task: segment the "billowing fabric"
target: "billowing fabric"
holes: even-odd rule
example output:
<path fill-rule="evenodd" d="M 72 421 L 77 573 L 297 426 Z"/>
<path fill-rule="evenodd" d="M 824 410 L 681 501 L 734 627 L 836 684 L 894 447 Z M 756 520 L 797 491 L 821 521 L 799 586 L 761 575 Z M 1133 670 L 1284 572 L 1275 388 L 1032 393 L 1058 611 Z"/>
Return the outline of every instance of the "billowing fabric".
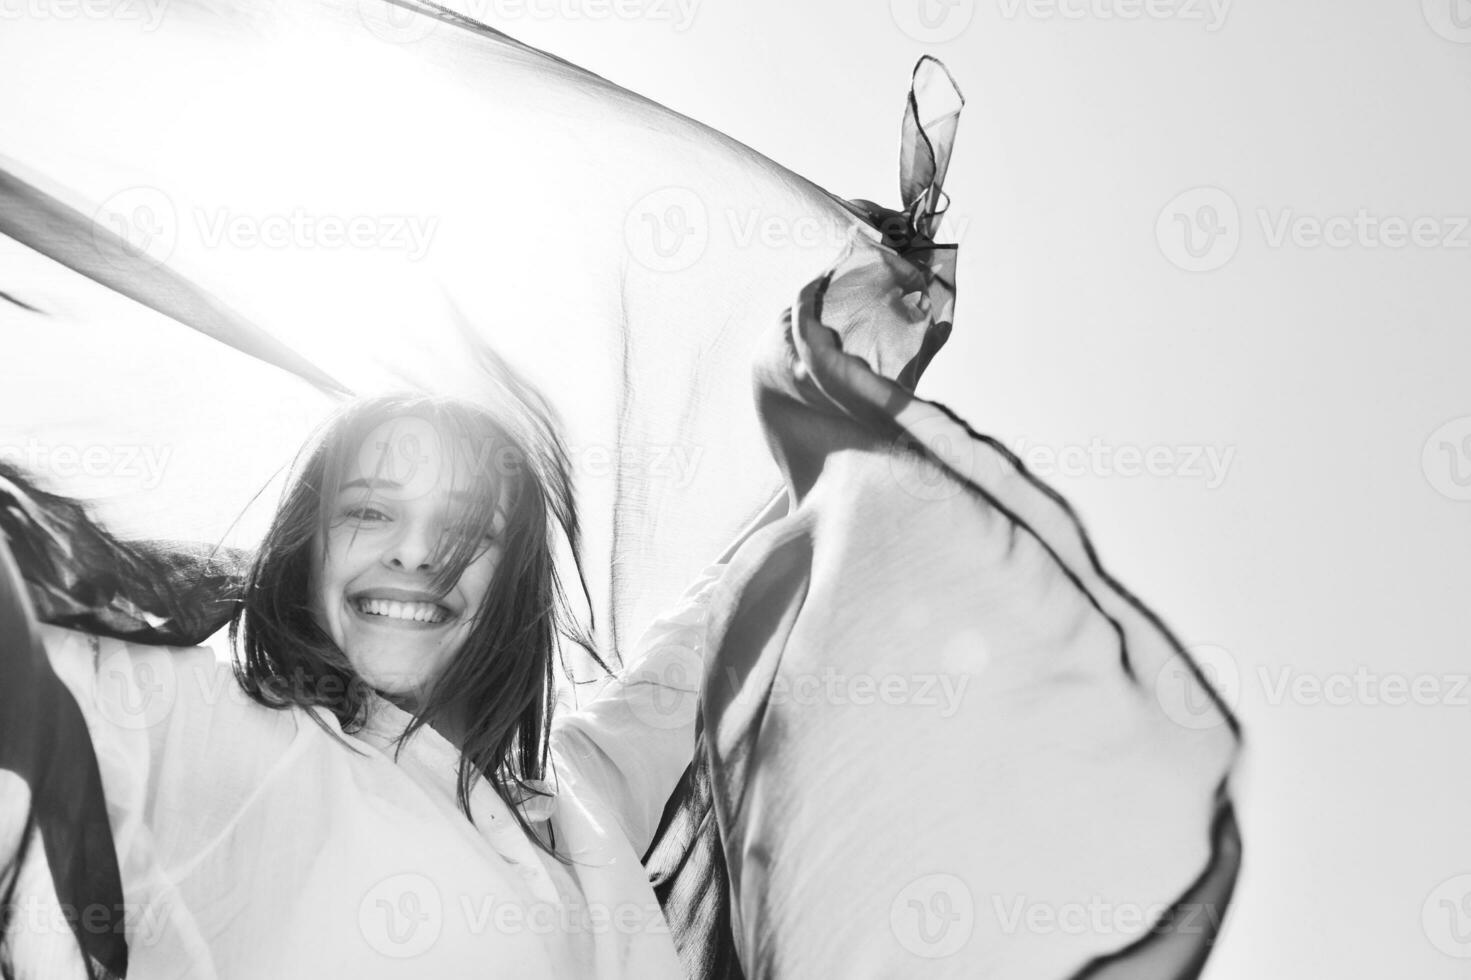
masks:
<path fill-rule="evenodd" d="M 274 505 L 283 466 L 345 389 L 359 394 L 406 385 L 488 399 L 486 353 L 501 356 L 555 401 L 579 479 L 590 609 L 604 650 L 645 626 L 714 555 L 781 487 L 751 405 L 750 353 L 758 335 L 856 234 L 877 249 L 884 235 L 834 196 L 721 134 L 509 38 L 374 0 L 215 3 L 176 0 L 155 25 L 116 19 L 17 18 L 0 33 L 0 84 L 27 97 L 0 100 L 0 172 L 85 219 L 75 227 L 16 191 L 0 206 L 0 289 L 26 306 L 0 300 L 6 338 L 34 355 L 0 386 L 0 448 L 47 465 L 55 491 L 96 501 L 105 523 L 129 537 L 252 545 Z M 904 368 L 920 337 L 863 338 L 887 374 Z M 58 445 L 109 448 L 101 462 L 54 458 Z"/>
<path fill-rule="evenodd" d="M 903 267 L 857 260 L 808 285 L 783 327 L 769 335 L 758 356 L 759 410 L 796 503 L 790 515 L 760 531 L 738 552 L 716 591 L 702 701 L 714 814 L 734 898 L 729 918 L 745 976 L 1190 977 L 1197 975 L 1214 940 L 1235 880 L 1240 851 L 1226 783 L 1237 749 L 1236 724 L 1160 619 L 1104 571 L 1073 511 L 998 443 L 847 354 L 836 331 L 851 315 L 930 316 Z"/>
<path fill-rule="evenodd" d="M 35 96 L 0 102 L 0 329 L 32 359 L 6 365 L 0 390 L 0 445 L 26 464 L 0 490 L 0 516 L 37 618 L 0 604 L 0 778 L 6 779 L 0 860 L 24 854 L 34 888 L 100 913 L 95 928 L 69 923 L 75 966 L 122 977 L 150 957 L 212 957 L 207 947 L 152 949 L 120 896 L 148 888 L 148 849 L 194 819 L 195 795 L 152 808 L 136 762 L 153 756 L 84 717 L 87 674 L 54 658 L 62 636 L 132 644 L 142 663 L 203 664 L 197 645 L 225 619 L 289 458 L 340 396 L 406 386 L 494 401 L 507 365 L 550 394 L 571 442 L 583 527 L 567 529 L 583 560 L 588 615 L 604 655 L 635 661 L 628 639 L 663 615 L 723 547 L 730 567 L 710 591 L 703 652 L 675 651 L 635 676 L 649 689 L 640 736 L 676 721 L 678 739 L 600 738 L 559 727 L 559 803 L 587 816 L 560 831 L 619 857 L 618 896 L 642 852 L 669 934 L 616 947 L 579 937 L 556 949 L 519 937 L 489 954 L 576 976 L 681 967 L 686 976 L 1192 977 L 1201 969 L 1234 881 L 1238 844 L 1225 787 L 1237 741 L 1235 725 L 1161 622 L 1102 571 L 1071 513 L 1000 448 L 912 391 L 952 328 L 954 249 L 935 243 L 960 95 L 934 61 L 921 62 L 903 121 L 898 208 L 840 200 L 722 135 L 435 5 L 402 2 L 178 3 L 146 31 L 120 18 L 15 20 L 0 35 L 0 83 Z M 359 773 L 294 721 L 288 737 L 342 794 L 378 794 L 359 844 L 412 813 L 430 821 L 444 747 L 429 741 Z M 566 881 L 501 881 L 512 845 L 463 825 L 425 851 L 456 890 L 494 887 L 549 899 Z M 217 820 L 240 819 L 240 856 L 297 874 L 307 849 L 263 860 L 247 802 L 226 796 Z M 239 962 L 291 971 L 331 953 L 296 936 Z M 357 882 L 345 851 L 325 849 L 321 901 Z M 757 511 L 785 498 L 792 510 L 737 547 L 731 544 Z M 387 958 L 407 975 L 437 972 L 413 957 Z M 302 816 L 354 822 L 325 801 Z M 209 935 L 268 940 L 209 921 Z M 591 704 L 589 732 L 618 730 Z M 1194 706 L 1184 725 L 1161 689 Z M 1067 913 L 1104 907 L 1106 928 Z M 807 306 L 778 323 L 804 286 Z M 225 900 L 189 914 L 229 915 Z"/>

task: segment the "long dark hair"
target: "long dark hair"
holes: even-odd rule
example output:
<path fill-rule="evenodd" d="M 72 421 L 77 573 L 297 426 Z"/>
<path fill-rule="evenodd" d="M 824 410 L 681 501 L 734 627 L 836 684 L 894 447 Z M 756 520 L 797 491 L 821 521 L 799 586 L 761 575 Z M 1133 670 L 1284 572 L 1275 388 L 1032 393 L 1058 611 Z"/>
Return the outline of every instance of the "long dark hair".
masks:
<path fill-rule="evenodd" d="M 567 538 L 583 592 L 587 596 L 570 468 L 553 410 L 534 389 L 512 377 L 502 377 L 502 404 L 493 409 L 460 399 L 411 393 L 382 395 L 356 400 L 340 410 L 302 451 L 280 505 L 249 572 L 245 596 L 229 626 L 239 682 L 256 701 L 275 708 L 323 706 L 333 712 L 346 734 L 362 730 L 373 691 L 313 615 L 313 586 L 333 504 L 351 456 L 375 428 L 390 420 L 414 417 L 430 423 L 454 456 L 470 463 L 474 484 L 467 512 L 440 542 L 440 563 L 432 588 L 443 593 L 454 585 L 492 527 L 498 502 L 505 502 L 504 551 L 466 641 L 427 691 L 410 708 L 412 719 L 398 740 L 398 748 L 423 725 L 445 720 L 463 733 L 457 795 L 460 808 L 473 823 L 469 795 L 479 777 L 486 777 L 530 838 L 561 861 L 554 842 L 538 838 L 518 805 L 531 795 L 547 795 L 527 781 L 541 780 L 546 769 L 551 717 L 556 701 L 553 661 L 559 634 L 582 646 L 605 671 L 609 670 L 570 608 L 555 566 L 555 531 L 558 524 Z"/>

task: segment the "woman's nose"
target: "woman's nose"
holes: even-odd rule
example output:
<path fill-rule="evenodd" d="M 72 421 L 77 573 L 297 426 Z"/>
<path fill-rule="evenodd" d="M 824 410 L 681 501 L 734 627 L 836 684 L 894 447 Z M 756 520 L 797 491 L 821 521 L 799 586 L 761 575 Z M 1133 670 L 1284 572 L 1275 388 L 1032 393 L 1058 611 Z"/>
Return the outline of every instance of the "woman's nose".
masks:
<path fill-rule="evenodd" d="M 396 569 L 429 572 L 436 570 L 438 563 L 437 553 L 440 536 L 439 529 L 424 522 L 404 522 L 399 533 L 393 538 L 383 556 L 384 563 Z"/>

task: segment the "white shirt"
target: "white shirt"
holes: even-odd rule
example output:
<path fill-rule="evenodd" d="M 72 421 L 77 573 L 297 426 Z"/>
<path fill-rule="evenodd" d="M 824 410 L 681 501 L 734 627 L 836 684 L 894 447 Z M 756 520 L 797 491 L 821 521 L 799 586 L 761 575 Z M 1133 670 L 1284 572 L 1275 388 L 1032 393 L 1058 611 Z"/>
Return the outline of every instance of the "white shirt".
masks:
<path fill-rule="evenodd" d="M 472 824 L 456 804 L 457 749 L 427 725 L 409 739 L 395 761 L 391 742 L 409 715 L 378 698 L 363 732 L 347 736 L 325 708 L 273 710 L 248 699 L 226 665 L 207 649 L 147 647 L 45 625 L 41 630 L 52 664 L 83 709 L 98 759 L 123 880 L 131 978 L 355 977 L 678 978 L 682 973 L 668 927 L 639 859 L 651 840 L 668 796 L 691 758 L 708 601 L 725 565 L 713 564 L 641 637 L 624 671 L 583 708 L 554 715 L 551 739 L 555 796 L 523 805 L 529 821 L 555 830 L 558 851 L 577 862 L 566 867 L 534 845 L 483 777 L 471 793 Z M 20 976 L 65 976 L 79 969 L 77 948 L 47 883 L 42 847 L 33 846 L 16 895 L 26 924 L 11 941 Z M 15 806 L 26 799 L 23 782 L 0 772 L 0 829 L 13 835 Z"/>

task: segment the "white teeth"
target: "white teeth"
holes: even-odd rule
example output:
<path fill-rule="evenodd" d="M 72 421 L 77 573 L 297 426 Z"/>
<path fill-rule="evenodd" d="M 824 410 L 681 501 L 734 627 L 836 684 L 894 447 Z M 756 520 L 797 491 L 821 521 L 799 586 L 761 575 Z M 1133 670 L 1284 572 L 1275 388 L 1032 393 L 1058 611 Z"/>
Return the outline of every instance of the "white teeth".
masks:
<path fill-rule="evenodd" d="M 376 599 L 363 599 L 358 602 L 358 607 L 364 614 L 396 619 L 432 623 L 442 622 L 446 617 L 445 611 L 440 607 L 432 603 L 416 602 L 404 602 Z"/>

